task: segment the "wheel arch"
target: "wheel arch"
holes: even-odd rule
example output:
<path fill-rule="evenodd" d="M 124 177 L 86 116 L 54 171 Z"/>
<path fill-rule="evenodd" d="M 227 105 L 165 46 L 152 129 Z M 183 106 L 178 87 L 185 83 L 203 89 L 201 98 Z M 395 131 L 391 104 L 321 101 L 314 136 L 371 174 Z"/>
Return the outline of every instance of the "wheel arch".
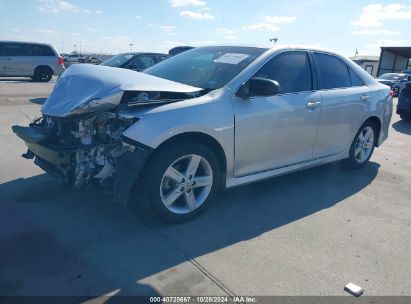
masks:
<path fill-rule="evenodd" d="M 178 144 L 182 142 L 196 142 L 205 145 L 213 151 L 218 159 L 222 174 L 225 175 L 227 170 L 227 159 L 223 148 L 219 142 L 213 137 L 205 133 L 199 132 L 184 132 L 169 138 L 159 145 L 155 150 L 162 149 L 167 146 L 172 145 Z"/>
<path fill-rule="evenodd" d="M 51 71 L 52 75 L 55 75 L 54 71 L 50 66 L 46 65 L 42 64 L 44 65 L 39 65 L 35 67 L 34 71 L 34 75 L 38 69 L 45 68 Z"/>
<path fill-rule="evenodd" d="M 382 124 L 380 118 L 376 116 L 371 116 L 362 124 L 364 124 L 369 121 L 370 121 L 374 123 L 377 129 L 377 132 L 375 140 L 376 141 L 376 145 L 378 148 L 379 139 L 380 137 Z"/>

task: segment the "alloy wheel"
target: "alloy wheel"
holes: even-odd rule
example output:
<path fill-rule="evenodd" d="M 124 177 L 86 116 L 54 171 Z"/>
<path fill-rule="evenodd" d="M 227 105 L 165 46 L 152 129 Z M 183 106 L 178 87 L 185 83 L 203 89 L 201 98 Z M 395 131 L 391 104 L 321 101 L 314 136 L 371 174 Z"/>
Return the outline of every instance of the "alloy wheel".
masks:
<path fill-rule="evenodd" d="M 361 131 L 358 136 L 356 144 L 354 153 L 356 161 L 359 163 L 363 163 L 364 162 L 368 159 L 372 152 L 374 145 L 374 131 L 372 127 L 368 126 L 361 130 Z"/>
<path fill-rule="evenodd" d="M 210 163 L 202 156 L 194 154 L 190 154 L 181 157 L 176 160 L 167 168 L 162 177 L 160 188 L 160 196 L 163 204 L 169 211 L 175 214 L 187 214 L 199 208 L 206 200 L 210 194 L 213 183 L 213 172 Z"/>

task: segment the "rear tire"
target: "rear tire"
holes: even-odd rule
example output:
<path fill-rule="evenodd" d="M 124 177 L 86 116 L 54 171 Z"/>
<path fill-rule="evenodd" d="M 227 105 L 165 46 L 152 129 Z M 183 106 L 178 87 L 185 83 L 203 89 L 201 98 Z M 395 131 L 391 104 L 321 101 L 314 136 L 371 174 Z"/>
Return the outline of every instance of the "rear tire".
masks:
<path fill-rule="evenodd" d="M 52 79 L 53 73 L 50 68 L 46 67 L 37 67 L 34 73 L 34 81 L 39 82 L 48 82 Z"/>
<path fill-rule="evenodd" d="M 377 140 L 377 129 L 375 125 L 372 121 L 366 121 L 361 127 L 357 133 L 351 145 L 349 153 L 349 157 L 347 160 L 347 165 L 352 168 L 360 168 L 367 164 L 373 153 Z"/>
<path fill-rule="evenodd" d="M 145 170 L 145 179 L 144 190 L 145 206 L 149 209 L 162 220 L 168 223 L 176 223 L 188 221 L 200 215 L 209 205 L 212 199 L 219 190 L 221 183 L 221 171 L 218 159 L 215 155 L 208 147 L 198 143 L 183 143 L 164 147 L 148 160 L 148 164 Z"/>

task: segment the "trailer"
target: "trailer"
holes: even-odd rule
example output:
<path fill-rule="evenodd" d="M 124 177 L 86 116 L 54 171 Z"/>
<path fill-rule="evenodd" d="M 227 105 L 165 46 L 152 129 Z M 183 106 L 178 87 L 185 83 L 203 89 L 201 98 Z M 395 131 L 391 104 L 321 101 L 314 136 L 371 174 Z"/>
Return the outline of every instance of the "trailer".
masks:
<path fill-rule="evenodd" d="M 411 51 L 411 47 L 391 47 L 385 46 L 381 48 L 380 59 L 378 67 L 377 77 L 385 73 L 399 73 L 403 71 L 408 69 L 410 66 Z"/>

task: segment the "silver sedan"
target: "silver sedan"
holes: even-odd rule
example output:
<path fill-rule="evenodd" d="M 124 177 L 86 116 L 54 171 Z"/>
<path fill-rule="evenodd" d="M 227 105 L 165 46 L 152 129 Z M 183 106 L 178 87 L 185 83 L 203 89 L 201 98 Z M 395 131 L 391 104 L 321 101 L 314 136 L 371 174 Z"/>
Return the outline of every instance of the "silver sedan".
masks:
<path fill-rule="evenodd" d="M 81 187 L 92 182 L 111 189 L 114 199 L 120 203 L 131 203 L 129 194 L 134 189 L 141 190 L 136 200 L 146 205 L 160 217 L 169 222 L 185 221 L 196 216 L 206 208 L 220 189 L 228 188 L 343 159 L 352 167 L 361 168 L 371 159 L 374 148 L 385 142 L 392 113 L 392 97 L 387 86 L 380 84 L 353 62 L 333 52 L 323 50 L 294 47 L 279 47 L 272 49 L 249 47 L 218 46 L 196 48 L 168 59 L 140 73 L 108 67 L 87 65 L 74 65 L 60 77 L 52 93 L 42 108 L 43 117 L 27 127 L 13 126 L 15 133 L 25 141 L 28 147 L 26 158 L 34 158 L 36 164 L 66 184 Z"/>

